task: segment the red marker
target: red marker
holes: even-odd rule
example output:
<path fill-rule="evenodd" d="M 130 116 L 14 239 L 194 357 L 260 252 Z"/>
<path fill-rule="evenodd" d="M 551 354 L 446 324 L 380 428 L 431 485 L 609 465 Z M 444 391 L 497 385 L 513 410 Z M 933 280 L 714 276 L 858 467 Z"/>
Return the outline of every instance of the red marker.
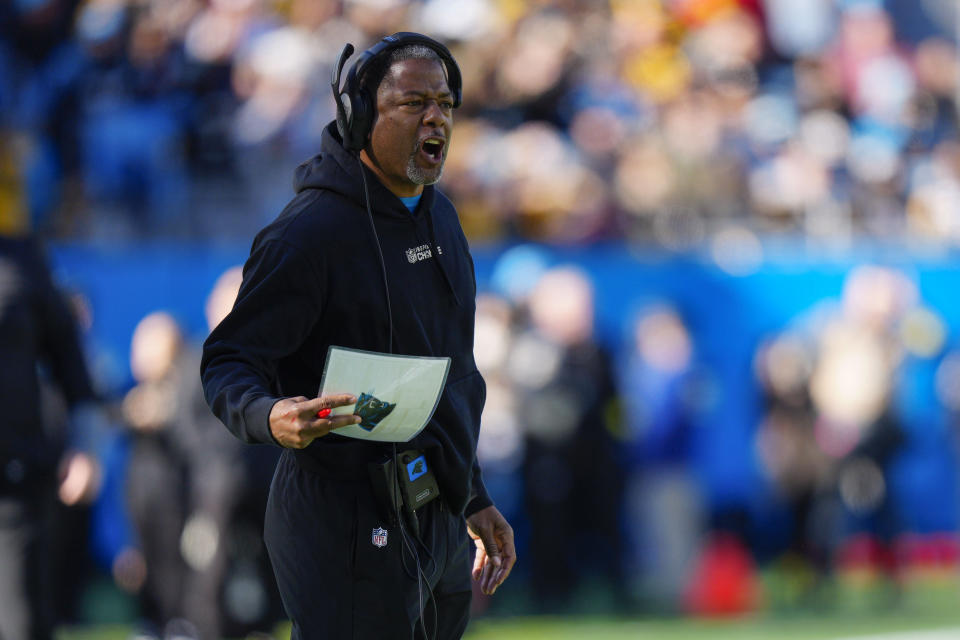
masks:
<path fill-rule="evenodd" d="M 319 418 L 327 418 L 331 413 L 332 409 L 330 408 L 325 408 L 318 411 L 317 416 Z"/>

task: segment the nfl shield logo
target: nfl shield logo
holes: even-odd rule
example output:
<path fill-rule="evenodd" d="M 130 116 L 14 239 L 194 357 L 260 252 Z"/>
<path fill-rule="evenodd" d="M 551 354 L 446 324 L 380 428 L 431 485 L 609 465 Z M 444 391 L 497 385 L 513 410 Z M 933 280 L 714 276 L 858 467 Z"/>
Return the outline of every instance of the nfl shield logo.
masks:
<path fill-rule="evenodd" d="M 418 259 L 416 250 L 412 248 L 407 250 L 406 251 L 406 258 L 410 264 L 416 263 Z"/>
<path fill-rule="evenodd" d="M 377 527 L 372 530 L 372 544 L 379 548 L 386 546 L 387 542 L 388 534 L 387 530 Z"/>

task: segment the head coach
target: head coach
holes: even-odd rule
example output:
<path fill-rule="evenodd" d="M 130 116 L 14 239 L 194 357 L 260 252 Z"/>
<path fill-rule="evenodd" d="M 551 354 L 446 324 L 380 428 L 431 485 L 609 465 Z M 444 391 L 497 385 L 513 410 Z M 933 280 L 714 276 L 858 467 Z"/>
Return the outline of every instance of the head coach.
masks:
<path fill-rule="evenodd" d="M 447 48 L 424 35 L 403 32 L 386 37 L 357 58 L 340 86 L 340 75 L 354 47 L 345 45 L 332 79 L 338 119 L 324 130 L 320 153 L 296 169 L 294 199 L 254 239 L 235 307 L 205 342 L 201 372 L 206 398 L 215 414 L 243 441 L 284 446 L 270 489 L 264 536 L 285 608 L 293 623 L 292 638 L 460 638 L 467 624 L 471 597 L 470 574 L 489 595 L 506 579 L 515 561 L 513 531 L 487 495 L 475 455 L 486 386 L 474 362 L 473 342 L 476 286 L 472 259 L 453 204 L 435 188 L 449 149 L 453 111 L 461 102 L 461 73 Z M 403 446 L 422 456 L 439 490 L 439 498 L 413 506 L 401 489 L 397 445 L 346 438 L 334 430 L 361 421 L 357 415 L 331 416 L 326 409 L 355 404 L 358 398 L 348 395 L 317 397 L 329 347 L 333 346 L 404 355 L 450 357 L 450 369 L 436 409 L 425 429 Z M 376 486 L 386 467 L 389 490 Z"/>

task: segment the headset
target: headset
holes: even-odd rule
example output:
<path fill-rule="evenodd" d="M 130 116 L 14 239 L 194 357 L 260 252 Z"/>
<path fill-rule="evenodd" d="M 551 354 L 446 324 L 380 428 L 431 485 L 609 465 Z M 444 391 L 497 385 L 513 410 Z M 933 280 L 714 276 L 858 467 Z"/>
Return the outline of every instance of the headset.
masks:
<path fill-rule="evenodd" d="M 372 47 L 364 51 L 348 71 L 342 89 L 340 85 L 342 72 L 346 62 L 355 50 L 351 43 L 345 44 L 332 73 L 331 86 L 336 104 L 336 117 L 337 127 L 343 141 L 343 146 L 350 151 L 359 152 L 365 145 L 374 121 L 376 100 L 361 83 L 364 74 L 374 61 L 397 49 L 410 45 L 422 45 L 434 50 L 446 68 L 448 86 L 452 95 L 454 108 L 459 107 L 462 100 L 462 83 L 460 70 L 454 58 L 445 45 L 425 35 L 412 32 L 399 32 L 383 38 Z"/>

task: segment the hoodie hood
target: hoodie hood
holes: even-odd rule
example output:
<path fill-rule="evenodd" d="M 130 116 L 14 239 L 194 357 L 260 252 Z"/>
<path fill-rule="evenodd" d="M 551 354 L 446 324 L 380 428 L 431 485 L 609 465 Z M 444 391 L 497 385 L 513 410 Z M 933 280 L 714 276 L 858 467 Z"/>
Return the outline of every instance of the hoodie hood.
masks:
<path fill-rule="evenodd" d="M 379 178 L 356 155 L 343 148 L 341 139 L 334 120 L 326 126 L 322 135 L 320 153 L 299 165 L 294 174 L 294 189 L 299 194 L 308 189 L 326 190 L 337 193 L 356 203 L 362 208 L 366 208 L 366 197 L 360 171 L 365 175 L 371 210 L 374 216 L 382 216 L 408 223 L 421 223 L 428 229 L 430 244 L 438 255 L 436 222 L 431 213 L 436 193 L 433 185 L 425 185 L 418 206 L 412 214 L 398 197 L 380 182 Z M 437 259 L 435 263 L 440 271 L 455 302 L 459 306 L 462 302 L 441 259 Z M 423 215 L 428 218 L 424 221 L 420 220 Z M 380 243 L 379 237 L 375 237 L 375 242 Z"/>
<path fill-rule="evenodd" d="M 321 139 L 321 149 L 319 153 L 298 166 L 294 174 L 294 189 L 298 194 L 307 189 L 322 189 L 340 194 L 363 207 L 365 206 L 364 186 L 358 168 L 362 167 L 366 179 L 373 215 L 383 215 L 410 220 L 411 214 L 399 198 L 380 182 L 379 178 L 355 155 L 344 148 L 334 120 L 325 127 Z M 421 211 L 430 211 L 435 195 L 434 185 L 425 185 L 420 203 L 413 217 L 418 217 Z"/>

